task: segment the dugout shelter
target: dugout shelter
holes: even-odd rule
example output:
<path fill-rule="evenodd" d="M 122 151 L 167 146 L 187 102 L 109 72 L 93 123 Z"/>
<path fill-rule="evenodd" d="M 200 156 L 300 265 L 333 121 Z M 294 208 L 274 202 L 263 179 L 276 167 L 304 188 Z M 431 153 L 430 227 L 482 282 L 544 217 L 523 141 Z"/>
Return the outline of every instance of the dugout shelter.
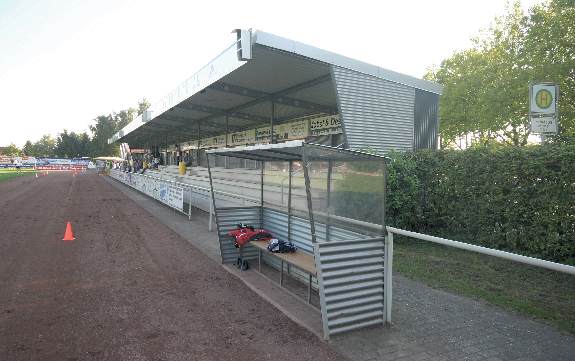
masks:
<path fill-rule="evenodd" d="M 217 157 L 230 157 L 258 161 L 261 166 L 260 180 L 254 179 L 253 183 L 260 183 L 260 198 L 247 205 L 234 199 L 213 197 L 222 261 L 226 264 L 251 262 L 261 272 L 262 262 L 280 270 L 279 284 L 283 285 L 285 275 L 298 279 L 308 285 L 307 302 L 311 300 L 312 289 L 318 293 L 324 336 L 326 340 L 331 335 L 364 327 L 384 324 L 391 309 L 391 298 L 384 281 L 386 274 L 391 281 L 391 275 L 385 249 L 385 174 L 386 158 L 372 154 L 310 143 L 298 140 L 283 143 L 208 150 L 208 165 L 212 195 L 219 193 L 218 170 L 211 167 Z M 241 223 L 262 228 L 280 240 L 291 242 L 298 248 L 294 253 L 272 253 L 266 247 L 267 241 L 252 241 L 239 248 L 234 245 L 234 238 L 229 235 Z M 288 178 L 286 197 L 276 191 L 282 182 L 284 176 Z M 371 227 L 364 227 L 368 221 Z"/>

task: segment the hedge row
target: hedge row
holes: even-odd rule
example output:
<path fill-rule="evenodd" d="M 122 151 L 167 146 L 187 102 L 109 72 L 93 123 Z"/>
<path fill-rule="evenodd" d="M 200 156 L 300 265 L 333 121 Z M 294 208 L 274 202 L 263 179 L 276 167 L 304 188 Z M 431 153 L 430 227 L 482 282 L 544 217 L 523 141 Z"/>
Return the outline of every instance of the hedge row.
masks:
<path fill-rule="evenodd" d="M 575 144 L 552 145 L 541 146 L 482 148 L 475 148 L 462 151 L 447 150 L 437 151 L 419 151 L 392 155 L 393 161 L 389 168 L 387 199 L 387 223 L 396 227 L 546 259 L 571 264 L 575 264 Z M 365 199 L 353 203 L 347 196 L 346 205 L 348 213 L 365 207 Z"/>

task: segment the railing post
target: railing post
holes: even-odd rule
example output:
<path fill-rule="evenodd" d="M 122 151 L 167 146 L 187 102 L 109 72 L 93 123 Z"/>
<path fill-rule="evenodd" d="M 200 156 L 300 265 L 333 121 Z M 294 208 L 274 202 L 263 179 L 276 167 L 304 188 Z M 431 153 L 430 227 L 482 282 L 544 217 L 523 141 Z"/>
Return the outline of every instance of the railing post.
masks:
<path fill-rule="evenodd" d="M 213 194 L 210 190 L 209 193 L 209 200 L 210 198 L 209 207 L 209 224 L 208 229 L 210 233 L 212 231 L 213 215 L 213 207 L 214 201 L 213 197 L 215 196 Z"/>
<path fill-rule="evenodd" d="M 192 187 L 190 187 L 190 191 L 189 204 L 189 208 L 188 212 L 189 220 L 191 220 L 192 208 Z"/>
<path fill-rule="evenodd" d="M 385 323 L 390 324 L 391 322 L 392 298 L 393 279 L 392 275 L 393 263 L 393 233 L 389 232 L 385 240 L 384 280 L 384 297 L 385 319 Z"/>

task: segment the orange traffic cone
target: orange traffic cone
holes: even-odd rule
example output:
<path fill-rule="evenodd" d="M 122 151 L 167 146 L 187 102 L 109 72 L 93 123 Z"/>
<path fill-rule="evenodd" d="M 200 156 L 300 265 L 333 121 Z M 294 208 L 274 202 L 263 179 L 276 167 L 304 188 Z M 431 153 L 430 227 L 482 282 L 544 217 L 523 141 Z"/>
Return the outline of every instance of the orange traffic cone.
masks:
<path fill-rule="evenodd" d="M 63 241 L 71 241 L 75 240 L 75 238 L 73 234 L 72 227 L 70 222 L 67 222 L 67 224 Z"/>

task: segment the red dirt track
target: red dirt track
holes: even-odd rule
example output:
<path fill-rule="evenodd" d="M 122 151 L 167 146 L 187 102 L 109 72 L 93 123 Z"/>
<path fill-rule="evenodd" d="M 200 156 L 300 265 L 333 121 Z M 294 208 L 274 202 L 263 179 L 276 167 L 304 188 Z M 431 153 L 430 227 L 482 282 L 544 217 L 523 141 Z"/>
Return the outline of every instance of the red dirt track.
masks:
<path fill-rule="evenodd" d="M 309 332 L 294 323 L 246 287 L 238 280 L 97 175 L 86 173 L 73 176 L 70 172 L 38 177 L 23 177 L 0 183 L 0 360 L 305 360 L 336 360 L 341 358 Z M 62 241 L 67 220 L 71 221 L 76 240 L 69 242 Z"/>

